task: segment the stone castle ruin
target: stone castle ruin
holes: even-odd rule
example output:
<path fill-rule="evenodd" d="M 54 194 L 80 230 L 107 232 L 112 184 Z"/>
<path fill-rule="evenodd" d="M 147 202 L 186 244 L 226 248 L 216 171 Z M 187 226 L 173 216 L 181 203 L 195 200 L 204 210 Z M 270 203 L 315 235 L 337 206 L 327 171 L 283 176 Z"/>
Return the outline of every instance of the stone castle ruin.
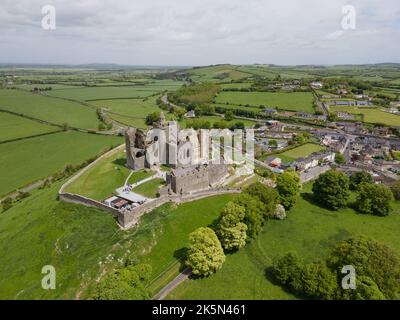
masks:
<path fill-rule="evenodd" d="M 133 170 L 144 169 L 150 169 L 164 165 L 172 169 L 166 173 L 166 185 L 160 191 L 160 195 L 169 194 L 185 194 L 205 190 L 216 187 L 220 183 L 229 175 L 229 165 L 221 161 L 209 161 L 210 153 L 208 141 L 209 137 L 201 130 L 187 129 L 181 130 L 176 121 L 167 121 L 161 112 L 160 121 L 156 123 L 151 131 L 147 132 L 134 128 L 129 128 L 125 133 L 126 152 L 127 160 L 127 166 Z"/>

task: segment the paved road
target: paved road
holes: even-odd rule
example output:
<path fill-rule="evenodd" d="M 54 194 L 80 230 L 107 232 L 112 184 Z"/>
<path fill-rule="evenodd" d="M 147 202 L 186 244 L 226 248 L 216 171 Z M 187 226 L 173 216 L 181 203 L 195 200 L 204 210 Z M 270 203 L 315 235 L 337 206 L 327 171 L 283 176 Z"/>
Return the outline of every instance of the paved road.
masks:
<path fill-rule="evenodd" d="M 173 280 L 169 283 L 162 289 L 153 298 L 153 300 L 162 300 L 179 285 L 183 282 L 189 278 L 192 273 L 190 269 L 191 268 L 186 268 Z"/>

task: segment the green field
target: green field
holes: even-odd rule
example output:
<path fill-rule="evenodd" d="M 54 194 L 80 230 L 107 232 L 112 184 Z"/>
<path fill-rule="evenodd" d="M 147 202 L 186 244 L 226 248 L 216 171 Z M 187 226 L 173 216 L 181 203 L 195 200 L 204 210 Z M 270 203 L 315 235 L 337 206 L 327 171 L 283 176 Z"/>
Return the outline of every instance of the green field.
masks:
<path fill-rule="evenodd" d="M 160 110 L 156 103 L 158 96 L 156 97 L 151 97 L 144 101 L 141 99 L 125 99 L 103 100 L 93 101 L 92 104 L 98 107 L 107 108 L 111 112 L 118 113 L 118 114 L 130 116 L 144 119 L 148 114 L 156 111 L 160 111 Z"/>
<path fill-rule="evenodd" d="M 238 122 L 242 122 L 247 127 L 253 127 L 256 123 L 256 121 L 247 120 L 239 119 L 234 119 L 230 121 L 227 121 L 228 126 L 232 125 Z M 203 116 L 194 119 L 199 119 L 209 121 L 211 125 L 211 126 L 215 123 L 220 121 L 224 121 L 224 119 L 223 117 L 215 116 Z M 192 121 L 189 119 L 185 119 L 181 121 L 178 121 L 182 128 L 186 128 L 186 125 L 187 121 Z"/>
<path fill-rule="evenodd" d="M 221 270 L 207 278 L 186 281 L 182 284 L 169 295 L 168 299 L 293 299 L 294 297 L 266 278 L 265 271 L 271 264 L 273 258 L 291 251 L 295 251 L 308 262 L 325 258 L 332 248 L 339 242 L 353 235 L 363 234 L 384 242 L 400 253 L 400 239 L 398 232 L 400 225 L 400 218 L 399 203 L 396 204 L 395 214 L 385 217 L 358 214 L 351 209 L 344 209 L 334 212 L 318 207 L 308 200 L 310 196 L 310 184 L 305 189 L 294 208 L 288 212 L 288 219 L 281 221 L 273 220 L 269 221 L 258 238 L 237 253 L 228 256 Z"/>
<path fill-rule="evenodd" d="M 109 117 L 120 123 L 134 127 L 141 128 L 146 128 L 145 119 L 148 114 L 154 112 L 160 112 L 161 110 L 156 103 L 158 96 L 154 96 L 144 100 L 142 99 L 122 99 L 100 100 L 90 102 L 97 107 L 103 108 L 107 108 Z"/>
<path fill-rule="evenodd" d="M 331 106 L 329 109 L 333 112 L 343 111 L 347 112 L 351 114 L 357 114 L 355 115 L 361 114 L 364 122 L 371 123 L 381 123 L 390 126 L 400 126 L 400 116 L 393 114 L 374 108 L 365 108 L 349 107 L 345 107 Z"/>
<path fill-rule="evenodd" d="M 157 90 L 152 90 L 144 88 L 138 87 L 112 87 L 108 86 L 106 87 L 101 87 L 76 88 L 57 90 L 48 92 L 49 95 L 64 98 L 68 98 L 76 100 L 82 100 L 86 101 L 91 100 L 107 99 L 124 98 L 129 98 L 146 97 L 151 95 L 157 92 Z"/>
<path fill-rule="evenodd" d="M 294 148 L 278 154 L 276 154 L 276 157 L 282 157 L 282 160 L 286 160 L 286 161 L 290 160 L 292 161 L 296 159 L 306 157 L 312 154 L 313 153 L 325 150 L 325 147 L 315 144 L 311 143 L 307 143 L 305 144 Z"/>
<path fill-rule="evenodd" d="M 208 67 L 196 68 L 189 70 L 189 75 L 190 73 L 192 79 L 197 81 L 210 82 L 226 81 L 235 80 L 239 80 L 247 78 L 251 76 L 251 74 L 237 70 L 237 66 L 227 65 L 219 65 L 217 66 L 212 66 Z"/>
<path fill-rule="evenodd" d="M 153 269 L 153 278 L 159 284 L 164 283 L 165 278 L 159 276 L 170 270 L 170 268 L 176 265 L 180 259 L 184 257 L 184 249 L 188 244 L 188 234 L 197 228 L 203 226 L 208 226 L 214 223 L 219 216 L 224 205 L 235 197 L 235 195 L 223 195 L 219 196 L 214 196 L 191 202 L 182 204 L 175 208 L 168 206 L 160 208 L 145 216 L 145 224 L 150 220 L 156 227 L 160 222 L 156 215 L 163 211 L 163 217 L 162 226 L 157 228 L 153 228 L 155 233 L 151 238 L 150 243 L 136 244 L 135 247 L 140 248 L 141 246 L 145 248 L 151 246 L 151 247 L 141 259 L 142 262 L 149 263 Z M 152 287 L 157 287 L 154 283 Z"/>
<path fill-rule="evenodd" d="M 0 215 L 0 250 L 2 254 L 0 266 L 0 299 L 75 299 L 79 288 L 87 281 L 94 281 L 99 272 L 99 261 L 105 261 L 106 256 L 115 249 L 113 246 L 129 236 L 130 232 L 120 230 L 111 214 L 99 210 L 82 206 L 63 203 L 56 200 L 57 191 L 62 184 L 56 183 L 49 189 L 35 191 L 32 196 L 24 200 Z M 43 290 L 41 286 L 42 275 L 41 270 L 44 265 L 51 265 L 56 268 L 57 290 Z"/>
<path fill-rule="evenodd" d="M 41 134 L 58 131 L 60 130 L 60 128 L 52 126 L 42 124 L 35 121 L 18 116 L 3 112 L 0 112 L 0 142 Z"/>
<path fill-rule="evenodd" d="M 75 102 L 67 101 L 60 99 L 47 97 L 40 94 L 35 94 L 19 90 L 0 90 L 0 109 L 2 109 L 25 115 L 52 123 L 61 125 L 66 123 L 70 126 L 81 128 L 97 128 L 99 123 L 95 110 Z"/>
<path fill-rule="evenodd" d="M 98 161 L 95 165 L 85 172 L 70 184 L 69 184 L 65 190 L 66 192 L 78 194 L 100 201 L 112 195 L 115 189 L 123 186 L 129 175 L 128 183 L 131 184 L 146 178 L 154 174 L 154 172 L 141 170 L 133 172 L 130 176 L 130 171 L 126 166 L 126 158 L 124 150 L 119 149 Z"/>
<path fill-rule="evenodd" d="M 257 107 L 261 105 L 269 107 L 276 107 L 282 109 L 294 111 L 302 111 L 312 113 L 314 113 L 313 104 L 313 97 L 311 93 L 307 92 L 282 93 L 280 92 L 221 92 L 216 99 L 216 103 L 223 103 L 248 105 Z"/>
<path fill-rule="evenodd" d="M 75 180 L 65 189 L 66 192 L 78 194 L 100 201 L 113 194 L 114 190 L 119 187 L 123 186 L 125 181 L 128 177 L 129 173 L 129 169 L 125 166 L 126 158 L 123 151 L 116 151 L 101 160 Z"/>
<path fill-rule="evenodd" d="M 141 184 L 133 189 L 132 192 L 134 192 L 144 196 L 148 198 L 156 198 L 157 196 L 158 191 L 160 188 L 165 182 L 162 178 L 156 178 Z"/>
<path fill-rule="evenodd" d="M 0 187 L 0 195 L 3 195 L 16 189 L 40 179 L 45 178 L 63 169 L 64 165 L 69 163 L 74 164 L 79 164 L 108 148 L 122 143 L 122 138 L 113 136 L 102 136 L 98 135 L 74 132 L 62 132 L 54 134 L 38 137 L 2 144 L 0 144 L 0 174 L 1 178 Z"/>
<path fill-rule="evenodd" d="M 51 188 L 35 191 L 32 196 L 0 215 L 0 249 L 2 256 L 0 267 L 0 299 L 64 299 L 87 298 L 86 286 L 93 286 L 96 278 L 100 275 L 104 267 L 108 270 L 120 265 L 116 260 L 129 257 L 148 263 L 153 267 L 153 279 L 165 271 L 182 256 L 182 250 L 187 244 L 187 237 L 190 232 L 199 227 L 211 224 L 218 216 L 222 206 L 234 196 L 227 195 L 208 198 L 180 205 L 176 208 L 170 205 L 165 205 L 142 217 L 140 226 L 124 232 L 118 227 L 114 218 L 108 213 L 79 205 L 68 204 L 57 201 L 56 194 L 62 183 L 56 183 Z M 41 285 L 41 268 L 45 265 L 54 265 L 57 273 L 57 290 L 42 290 Z M 111 255 L 113 259 L 106 259 Z"/>

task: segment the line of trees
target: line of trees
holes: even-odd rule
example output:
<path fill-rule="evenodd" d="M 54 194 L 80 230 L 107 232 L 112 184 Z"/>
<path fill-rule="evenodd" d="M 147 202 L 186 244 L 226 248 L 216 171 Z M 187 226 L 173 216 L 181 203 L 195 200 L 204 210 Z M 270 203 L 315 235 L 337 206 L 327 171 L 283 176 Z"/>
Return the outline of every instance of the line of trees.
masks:
<path fill-rule="evenodd" d="M 319 204 L 332 210 L 336 210 L 350 206 L 350 190 L 356 192 L 357 197 L 353 205 L 356 210 L 362 213 L 383 216 L 389 215 L 392 209 L 390 204 L 394 199 L 393 194 L 390 188 L 382 184 L 374 184 L 372 177 L 369 173 L 364 171 L 353 173 L 349 178 L 345 173 L 335 170 L 330 170 L 325 173 L 321 174 L 314 183 L 312 189 L 314 198 Z"/>
<path fill-rule="evenodd" d="M 288 253 L 284 256 L 275 258 L 272 267 L 268 269 L 266 273 L 294 294 L 313 299 L 369 300 L 399 299 L 400 290 L 400 263 L 399 256 L 389 247 L 384 244 L 363 236 L 357 236 L 346 240 L 338 244 L 332 251 L 326 260 L 306 264 L 296 253 Z M 343 278 L 346 274 L 342 274 L 342 268 L 349 265 L 353 266 L 355 271 L 355 289 L 346 289 L 342 287 Z"/>

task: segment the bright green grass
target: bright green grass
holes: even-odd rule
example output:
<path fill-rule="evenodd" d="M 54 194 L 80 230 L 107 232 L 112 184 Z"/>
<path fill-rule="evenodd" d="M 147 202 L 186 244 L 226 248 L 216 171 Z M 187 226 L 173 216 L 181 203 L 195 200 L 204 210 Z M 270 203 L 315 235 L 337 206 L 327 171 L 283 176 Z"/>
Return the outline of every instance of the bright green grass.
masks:
<path fill-rule="evenodd" d="M 282 156 L 287 157 L 294 159 L 305 157 L 306 157 L 315 152 L 325 150 L 325 147 L 315 144 L 311 143 L 307 143 L 305 144 L 300 146 L 286 151 L 282 153 L 275 155 L 278 157 Z"/>
<path fill-rule="evenodd" d="M 136 128 L 145 129 L 147 128 L 147 126 L 145 122 L 145 118 L 128 116 L 112 114 L 109 114 L 109 117 L 119 123 L 124 125 Z"/>
<path fill-rule="evenodd" d="M 240 88 L 247 88 L 251 87 L 252 83 L 250 82 L 240 82 L 238 83 L 221 84 L 220 87 L 222 88 Z"/>
<path fill-rule="evenodd" d="M 138 128 L 146 128 L 145 119 L 148 114 L 154 112 L 160 112 L 161 110 L 156 103 L 158 96 L 153 97 L 149 97 L 147 100 L 143 101 L 143 99 L 125 99 L 103 100 L 92 101 L 91 103 L 96 106 L 106 108 L 109 110 L 109 116 L 113 119 L 123 124 Z"/>
<path fill-rule="evenodd" d="M 214 223 L 219 216 L 224 205 L 229 201 L 234 199 L 235 195 L 221 195 L 206 198 L 199 200 L 182 204 L 175 209 L 169 206 L 165 214 L 163 226 L 158 232 L 153 241 L 155 243 L 150 251 L 142 258 L 143 262 L 150 263 L 153 269 L 153 278 L 157 277 L 184 256 L 184 249 L 188 244 L 188 234 L 197 228 L 208 226 Z M 152 219 L 151 215 L 157 214 L 155 212 L 145 217 L 148 219 Z"/>
<path fill-rule="evenodd" d="M 92 104 L 98 107 L 107 108 L 110 112 L 114 112 L 119 114 L 124 115 L 141 118 L 145 118 L 148 114 L 156 111 L 160 111 L 156 103 L 157 97 L 151 97 L 144 101 L 141 99 L 125 99 L 103 100 L 93 101 Z"/>
<path fill-rule="evenodd" d="M 133 189 L 132 192 L 134 192 L 149 198 L 156 198 L 159 188 L 166 182 L 162 179 L 160 178 L 156 178 L 141 184 Z"/>
<path fill-rule="evenodd" d="M 200 119 L 209 121 L 211 125 L 212 126 L 215 122 L 224 121 L 224 118 L 217 116 L 203 116 L 194 119 Z M 242 122 L 247 127 L 251 127 L 255 125 L 257 123 L 254 121 L 239 119 L 234 119 L 230 121 L 227 121 L 228 125 L 232 125 L 238 122 Z M 189 122 L 192 120 L 188 119 L 185 119 L 179 122 L 182 128 L 186 128 L 186 122 L 189 121 Z"/>
<path fill-rule="evenodd" d="M 236 66 L 228 65 L 220 65 L 218 66 L 213 66 L 191 69 L 190 71 L 191 77 L 196 80 L 213 82 L 220 81 L 240 80 L 248 77 L 252 75 L 241 71 L 238 71 Z"/>
<path fill-rule="evenodd" d="M 228 102 L 232 104 L 240 104 L 244 105 L 248 104 L 252 106 L 258 106 L 262 105 L 270 107 L 277 107 L 283 109 L 295 111 L 303 111 L 311 113 L 314 113 L 313 104 L 313 95 L 308 92 L 296 92 L 292 93 L 270 92 L 221 92 L 216 99 L 216 103 L 224 103 Z"/>
<path fill-rule="evenodd" d="M 363 115 L 363 121 L 369 123 L 382 123 L 389 126 L 400 126 L 400 116 L 382 111 L 378 109 L 372 108 L 343 107 L 332 106 L 329 108 L 331 112 L 343 111 L 347 112 L 351 114 L 359 114 Z"/>
<path fill-rule="evenodd" d="M 131 184 L 139 181 L 151 176 L 155 172 L 142 170 L 136 171 L 130 175 L 131 171 L 126 166 L 126 156 L 124 150 L 118 150 L 108 155 L 107 157 L 103 158 L 92 167 L 81 175 L 66 188 L 66 192 L 78 194 L 100 201 L 112 195 L 116 189 L 124 185 L 127 178 L 130 185 Z"/>
<path fill-rule="evenodd" d="M 126 160 L 125 153 L 121 150 L 121 151 L 114 152 L 108 156 L 102 159 L 68 186 L 65 191 L 71 193 L 78 194 L 100 201 L 112 195 L 116 188 L 123 186 L 129 174 L 129 169 L 125 166 Z"/>
<path fill-rule="evenodd" d="M 62 169 L 67 163 L 78 164 L 96 155 L 102 151 L 110 147 L 122 143 L 122 138 L 113 136 L 104 136 L 75 132 L 62 132 L 54 134 L 38 137 L 2 144 L 0 144 L 0 196 L 32 182 L 49 176 Z"/>
<path fill-rule="evenodd" d="M 130 87 L 123 86 L 119 87 L 97 87 L 79 88 L 67 89 L 52 91 L 47 92 L 49 95 L 58 97 L 75 99 L 78 100 L 87 100 L 106 99 L 125 98 L 146 97 L 154 94 L 158 90 L 146 90 L 146 88 L 136 87 Z"/>
<path fill-rule="evenodd" d="M 237 253 L 228 256 L 221 270 L 209 278 L 186 281 L 171 293 L 168 298 L 173 299 L 291 299 L 296 298 L 273 283 L 265 276 L 265 269 L 270 267 L 273 258 L 291 251 L 295 251 L 303 258 L 309 262 L 325 258 L 337 243 L 353 235 L 363 234 L 384 242 L 400 253 L 400 239 L 398 231 L 400 227 L 400 220 L 399 203 L 396 204 L 395 214 L 385 217 L 357 214 L 351 209 L 345 209 L 334 212 L 321 208 L 308 201 L 309 194 L 302 194 L 294 208 L 288 212 L 288 219 L 281 221 L 273 220 L 269 221 L 258 238 Z M 309 192 L 311 186 L 307 186 L 305 191 Z"/>
<path fill-rule="evenodd" d="M 35 94 L 18 90 L 0 90 L 0 109 L 2 109 L 25 115 L 60 125 L 66 123 L 70 126 L 82 128 L 97 128 L 99 122 L 95 110 L 77 103 L 54 98 L 47 97 L 40 94 Z"/>
<path fill-rule="evenodd" d="M 46 88 L 50 87 L 53 89 L 51 90 L 70 89 L 77 88 L 77 86 L 67 85 L 59 84 L 50 83 L 46 84 L 24 84 L 16 85 L 17 88 L 29 91 L 33 90 L 35 88 Z M 45 92 L 49 92 L 51 91 L 47 91 Z"/>
<path fill-rule="evenodd" d="M 147 178 L 155 174 L 155 172 L 154 171 L 146 170 L 140 170 L 133 172 L 132 175 L 131 175 L 128 180 L 128 184 L 132 184 Z"/>
<path fill-rule="evenodd" d="M 176 208 L 167 204 L 142 217 L 139 227 L 125 231 L 121 231 L 113 217 L 108 213 L 95 209 L 59 202 L 56 196 L 62 183 L 57 183 L 48 189 L 34 191 L 32 195 L 4 213 L 0 214 L 0 250 L 2 254 L 0 268 L 0 299 L 73 299 L 78 297 L 77 293 L 83 291 L 79 298 L 87 298 L 91 288 L 106 264 L 106 270 L 111 270 L 120 265 L 117 259 L 130 257 L 150 264 L 153 268 L 153 279 L 166 270 L 182 256 L 182 250 L 187 244 L 189 233 L 199 227 L 210 225 L 218 216 L 224 204 L 235 196 L 225 195 L 207 198 L 180 205 Z M 42 290 L 41 285 L 41 268 L 45 265 L 54 265 L 57 273 L 57 290 Z M 81 290 L 82 285 L 84 290 L 89 284 L 89 291 Z M 106 261 L 110 254 L 114 258 Z"/>
<path fill-rule="evenodd" d="M 75 299 L 78 288 L 90 278 L 92 283 L 99 273 L 99 261 L 105 261 L 105 257 L 113 250 L 120 248 L 114 246 L 132 233 L 120 230 L 111 214 L 99 210 L 82 206 L 63 203 L 56 200 L 56 195 L 61 183 L 56 183 L 49 189 L 35 191 L 33 195 L 0 215 L 0 250 L 1 254 L 0 273 L 0 299 Z M 41 286 L 42 277 L 41 270 L 44 265 L 51 265 L 55 267 L 57 288 L 53 290 L 43 290 Z"/>
<path fill-rule="evenodd" d="M 3 112 L 0 112 L 0 142 L 20 138 L 41 134 L 51 132 L 59 131 L 60 128 L 52 126 L 42 124 L 28 119 Z"/>
<path fill-rule="evenodd" d="M 215 108 L 217 107 L 221 107 L 225 109 L 240 110 L 248 111 L 252 111 L 256 113 L 264 111 L 263 110 L 263 108 L 261 108 L 258 106 L 249 106 L 233 104 L 212 104 Z"/>

